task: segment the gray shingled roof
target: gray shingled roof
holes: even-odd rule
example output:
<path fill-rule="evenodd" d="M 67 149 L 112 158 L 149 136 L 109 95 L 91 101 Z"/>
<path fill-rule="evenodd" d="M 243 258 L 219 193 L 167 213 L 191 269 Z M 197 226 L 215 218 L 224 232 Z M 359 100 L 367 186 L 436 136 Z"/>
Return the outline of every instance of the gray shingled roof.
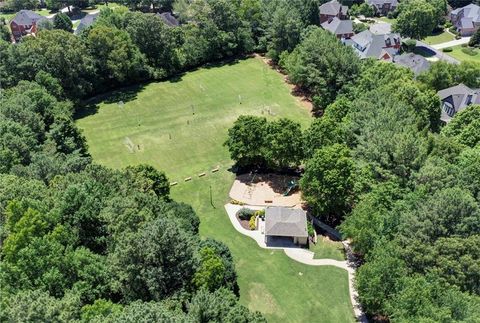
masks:
<path fill-rule="evenodd" d="M 325 22 L 321 24 L 322 28 L 331 32 L 336 35 L 345 34 L 352 34 L 353 32 L 353 22 L 350 20 L 340 20 L 339 18 L 335 17 L 329 22 Z"/>
<path fill-rule="evenodd" d="M 397 50 L 390 48 L 383 48 L 388 46 L 386 44 L 388 40 L 392 46 L 395 44 L 395 38 L 399 44 L 401 42 L 400 35 L 393 33 L 381 35 L 373 34 L 370 30 L 366 30 L 353 36 L 350 41 L 346 41 L 345 44 L 352 46 L 357 54 L 362 58 L 366 58 L 370 57 L 375 58 L 379 58 L 383 52 L 387 52 L 390 54 L 396 54 Z"/>
<path fill-rule="evenodd" d="M 462 28 L 473 28 L 474 26 L 474 22 L 480 23 L 480 6 L 474 4 L 470 4 L 466 6 L 452 11 L 451 14 L 454 15 L 462 15 L 460 21 L 459 21 L 461 29 Z"/>
<path fill-rule="evenodd" d="M 295 209 L 280 207 L 270 207 L 266 209 L 265 220 L 265 236 L 276 236 L 299 237 L 308 237 L 306 214 L 302 209 Z"/>
<path fill-rule="evenodd" d="M 428 70 L 430 67 L 430 62 L 423 57 L 423 56 L 411 53 L 406 54 L 399 55 L 394 57 L 394 63 L 401 66 L 406 67 L 413 71 L 415 75 L 417 75 L 422 72 Z"/>
<path fill-rule="evenodd" d="M 339 2 L 335 0 L 332 0 L 328 2 L 323 4 L 319 7 L 319 10 L 320 14 L 330 15 L 334 16 L 339 15 L 340 11 L 344 14 L 346 14 L 348 10 L 348 6 L 342 6 Z"/>
<path fill-rule="evenodd" d="M 390 3 L 391 7 L 395 7 L 398 5 L 398 1 L 396 0 L 367 0 L 367 3 L 371 5 L 376 5 L 374 6 L 380 7 L 386 4 Z"/>
<path fill-rule="evenodd" d="M 463 84 L 460 84 L 455 86 L 438 91 L 437 94 L 442 102 L 442 111 L 441 120 L 446 122 L 450 121 L 453 116 L 460 111 L 464 110 L 468 105 L 475 104 L 480 104 L 480 89 L 472 89 Z M 447 111 L 447 106 L 448 106 L 454 109 L 451 111 Z"/>
<path fill-rule="evenodd" d="M 14 22 L 18 25 L 30 26 L 37 22 L 46 18 L 30 10 L 20 10 L 15 16 L 12 20 L 12 22 Z"/>
<path fill-rule="evenodd" d="M 171 12 L 165 12 L 156 15 L 158 16 L 163 20 L 165 24 L 172 27 L 179 26 L 180 24 L 178 20 L 173 16 Z"/>
<path fill-rule="evenodd" d="M 74 33 L 77 35 L 81 33 L 82 31 L 83 30 L 92 25 L 98 17 L 99 15 L 99 13 L 94 13 L 96 14 L 88 14 L 82 18 Z"/>

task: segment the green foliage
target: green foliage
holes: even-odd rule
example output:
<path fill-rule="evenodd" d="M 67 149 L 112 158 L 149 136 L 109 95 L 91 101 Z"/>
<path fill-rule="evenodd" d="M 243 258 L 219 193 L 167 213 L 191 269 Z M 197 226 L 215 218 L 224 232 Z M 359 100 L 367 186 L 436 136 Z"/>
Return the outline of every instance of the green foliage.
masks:
<path fill-rule="evenodd" d="M 473 37 L 472 35 L 468 44 L 471 47 L 480 47 L 480 32 L 478 29 L 473 35 Z"/>
<path fill-rule="evenodd" d="M 14 11 L 18 11 L 24 9 L 35 9 L 37 8 L 39 4 L 37 1 L 33 0 L 10 0 L 6 1 L 6 7 L 11 10 Z"/>
<path fill-rule="evenodd" d="M 375 12 L 374 7 L 366 3 L 361 3 L 360 5 L 357 4 L 353 4 L 349 10 L 349 14 L 353 16 L 357 16 L 362 15 L 366 17 L 373 17 L 375 16 Z"/>
<path fill-rule="evenodd" d="M 442 134 L 448 137 L 453 138 L 462 144 L 472 147 L 476 146 L 480 141 L 480 105 L 472 105 L 461 111 L 455 115 L 451 122 L 449 122 L 447 126 L 442 129 Z"/>
<path fill-rule="evenodd" d="M 252 215 L 252 216 L 249 221 L 249 226 L 250 230 L 255 230 L 256 228 L 256 221 L 257 217 L 256 215 Z"/>
<path fill-rule="evenodd" d="M 464 62 L 460 64 L 451 64 L 441 61 L 439 61 L 432 64 L 429 70 L 422 73 L 418 76 L 418 80 L 424 83 L 431 88 L 437 91 L 462 83 L 473 88 L 480 86 L 480 82 L 477 76 L 480 71 L 480 66 L 472 62 Z"/>
<path fill-rule="evenodd" d="M 12 36 L 6 22 L 4 18 L 0 18 L 0 40 L 3 40 L 7 42 L 11 41 L 11 38 Z"/>
<path fill-rule="evenodd" d="M 58 29 L 60 29 L 68 32 L 72 32 L 73 30 L 73 26 L 72 22 L 66 13 L 60 12 L 54 16 L 53 23 L 53 28 Z"/>
<path fill-rule="evenodd" d="M 266 147 L 265 158 L 270 167 L 275 168 L 297 167 L 302 159 L 303 155 L 302 146 L 302 134 L 300 124 L 291 120 L 284 118 L 279 119 L 279 120 L 268 123 L 265 131 L 265 143 Z"/>
<path fill-rule="evenodd" d="M 102 77 L 107 82 L 114 82 L 121 83 L 127 80 L 131 81 L 140 80 L 146 77 L 147 72 L 144 69 L 145 61 L 145 57 L 133 43 L 128 33 L 125 31 L 100 25 L 97 25 L 88 31 L 86 44 L 90 54 L 94 57 L 98 71 Z"/>
<path fill-rule="evenodd" d="M 252 210 L 247 208 L 243 208 L 239 210 L 237 214 L 240 219 L 243 220 L 249 220 L 255 212 L 255 211 Z"/>
<path fill-rule="evenodd" d="M 317 150 L 311 159 L 307 161 L 304 174 L 300 181 L 300 186 L 302 190 L 302 195 L 309 205 L 313 207 L 316 216 L 322 219 L 326 219 L 332 222 L 336 222 L 342 219 L 345 212 L 348 212 L 351 206 L 353 183 L 353 177 L 354 163 L 351 157 L 349 149 L 345 145 L 335 144 Z"/>
<path fill-rule="evenodd" d="M 342 45 L 335 36 L 330 33 L 319 28 L 312 28 L 306 31 L 301 42 L 289 56 L 286 62 L 286 69 L 289 75 L 289 79 L 295 84 L 308 91 L 311 95 L 316 109 L 323 109 L 335 100 L 336 95 L 353 82 L 357 76 L 360 70 L 360 61 L 358 57 L 349 46 Z"/>
<path fill-rule="evenodd" d="M 409 0 L 401 4 L 399 9 L 400 11 L 396 21 L 393 26 L 394 31 L 399 32 L 402 36 L 417 39 L 422 39 L 431 34 L 434 29 L 437 25 L 438 18 L 436 8 L 426 0 Z"/>
<path fill-rule="evenodd" d="M 215 252 L 212 248 L 207 247 L 203 247 L 199 252 L 199 258 L 200 263 L 199 267 L 195 273 L 193 277 L 193 282 L 198 289 L 205 288 L 210 291 L 213 291 L 221 287 L 224 281 L 224 277 L 226 268 L 222 260 Z"/>
<path fill-rule="evenodd" d="M 130 166 L 126 168 L 127 173 L 131 173 L 135 181 L 140 189 L 145 192 L 152 191 L 154 192 L 156 196 L 168 199 L 170 192 L 170 185 L 167 177 L 164 172 L 159 171 L 152 166 L 144 164 L 139 164 L 141 165 Z"/>

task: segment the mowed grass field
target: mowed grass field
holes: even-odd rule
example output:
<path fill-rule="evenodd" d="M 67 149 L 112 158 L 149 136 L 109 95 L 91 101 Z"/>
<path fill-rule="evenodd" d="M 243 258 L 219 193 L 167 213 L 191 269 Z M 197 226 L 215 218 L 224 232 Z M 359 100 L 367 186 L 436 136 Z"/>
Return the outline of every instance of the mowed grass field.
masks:
<path fill-rule="evenodd" d="M 253 240 L 235 231 L 224 209 L 224 204 L 229 201 L 228 194 L 235 175 L 228 170 L 232 165 L 227 149 L 223 146 L 228 130 L 239 115 L 246 114 L 263 115 L 270 119 L 282 117 L 292 118 L 306 127 L 312 120 L 306 108 L 294 97 L 280 75 L 259 59 L 253 58 L 221 66 L 200 69 L 190 72 L 175 80 L 149 84 L 142 88 L 126 90 L 113 94 L 97 104 L 98 111 L 79 118 L 77 122 L 87 138 L 91 154 L 96 162 L 110 167 L 119 168 L 132 164 L 147 163 L 165 171 L 171 180 L 180 182 L 172 188 L 173 199 L 193 205 L 201 220 L 200 231 L 201 237 L 211 237 L 225 242 L 231 250 L 235 259 L 242 304 L 262 312 L 270 322 L 353 322 L 354 318 L 349 298 L 347 272 L 335 267 L 317 267 L 300 264 L 287 257 L 283 251 L 261 250 Z M 220 165 L 220 171 L 212 174 L 211 169 Z M 184 178 L 190 176 L 192 180 L 184 183 Z M 202 172 L 208 173 L 203 177 L 197 177 Z"/>

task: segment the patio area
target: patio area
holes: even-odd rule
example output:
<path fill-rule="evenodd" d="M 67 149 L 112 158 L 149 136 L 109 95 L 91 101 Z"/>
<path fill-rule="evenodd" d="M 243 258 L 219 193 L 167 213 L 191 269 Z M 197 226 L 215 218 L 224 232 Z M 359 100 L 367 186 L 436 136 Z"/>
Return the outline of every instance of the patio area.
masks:
<path fill-rule="evenodd" d="M 237 176 L 237 177 L 233 184 L 229 194 L 230 198 L 250 205 L 261 206 L 301 207 L 302 203 L 301 194 L 298 189 L 292 190 L 285 195 L 291 181 L 298 181 L 299 177 L 271 174 L 245 174 Z"/>

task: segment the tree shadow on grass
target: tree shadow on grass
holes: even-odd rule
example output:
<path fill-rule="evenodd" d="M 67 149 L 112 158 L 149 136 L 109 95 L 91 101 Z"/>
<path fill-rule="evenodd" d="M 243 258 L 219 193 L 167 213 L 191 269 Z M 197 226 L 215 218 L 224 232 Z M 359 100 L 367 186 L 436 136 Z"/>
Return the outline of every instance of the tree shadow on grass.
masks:
<path fill-rule="evenodd" d="M 99 103 L 112 104 L 123 104 L 135 100 L 138 96 L 145 88 L 147 84 L 143 83 L 119 89 L 109 92 L 95 96 L 81 103 L 74 115 L 74 119 L 80 119 L 97 113 L 99 108 Z"/>

